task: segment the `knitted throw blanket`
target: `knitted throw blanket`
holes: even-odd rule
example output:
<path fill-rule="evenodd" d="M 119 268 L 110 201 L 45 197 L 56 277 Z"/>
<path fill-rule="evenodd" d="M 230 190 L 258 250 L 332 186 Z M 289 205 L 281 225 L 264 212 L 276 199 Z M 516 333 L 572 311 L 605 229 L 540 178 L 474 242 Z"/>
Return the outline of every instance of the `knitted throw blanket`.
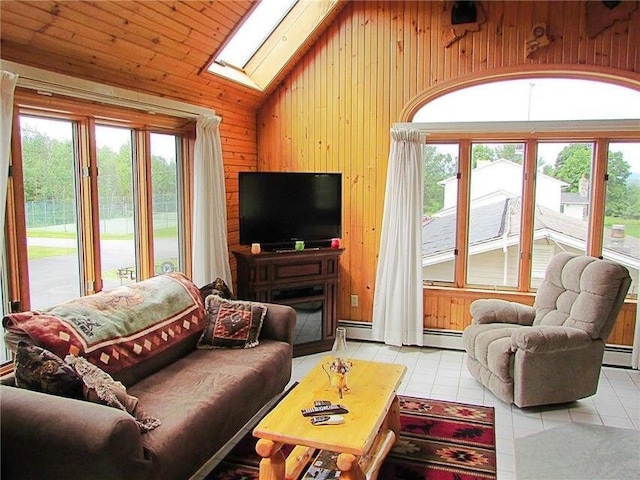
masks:
<path fill-rule="evenodd" d="M 85 399 L 123 410 L 133 416 L 142 433 L 148 432 L 161 425 L 160 420 L 147 414 L 144 410 L 140 408 L 138 398 L 128 394 L 124 385 L 120 382 L 116 381 L 108 374 L 96 366 L 90 363 L 84 358 L 67 355 L 64 362 L 71 366 L 82 379 L 84 384 L 83 392 Z"/>

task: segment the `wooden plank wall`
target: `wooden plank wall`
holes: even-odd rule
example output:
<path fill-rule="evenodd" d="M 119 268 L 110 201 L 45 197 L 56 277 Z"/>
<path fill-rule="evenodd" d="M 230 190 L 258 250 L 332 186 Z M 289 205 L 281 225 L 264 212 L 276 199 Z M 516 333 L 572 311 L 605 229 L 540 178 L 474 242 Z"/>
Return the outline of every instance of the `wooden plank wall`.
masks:
<path fill-rule="evenodd" d="M 262 94 L 217 76 L 197 73 L 206 66 L 211 56 L 251 5 L 250 0 L 234 0 L 233 2 L 157 1 L 131 2 L 70 2 L 48 1 L 2 2 L 2 59 L 154 95 L 212 108 L 223 118 L 220 128 L 226 183 L 229 241 L 231 249 L 238 246 L 238 216 L 237 171 L 256 169 L 256 112 Z M 231 269 L 235 273 L 235 261 Z"/>
<path fill-rule="evenodd" d="M 426 95 L 447 86 L 462 85 L 521 72 L 550 72 L 611 78 L 618 83 L 640 85 L 640 11 L 636 10 L 627 21 L 619 22 L 592 39 L 585 34 L 585 2 L 563 1 L 482 2 L 487 14 L 487 21 L 478 32 L 470 32 L 447 48 L 441 43 L 443 2 L 395 2 L 355 1 L 350 3 L 292 72 L 258 110 L 258 170 L 291 171 L 341 171 L 344 178 L 344 203 L 343 244 L 346 250 L 341 260 L 342 276 L 339 293 L 338 318 L 366 322 L 371 320 L 389 146 L 389 129 L 395 121 L 410 121 L 410 107 Z M 433 317 L 433 291 L 429 289 L 425 303 L 425 327 L 436 317 L 438 328 L 462 329 L 468 304 L 451 301 L 451 295 L 443 292 L 441 300 L 451 305 Z M 545 21 L 552 43 L 526 59 L 525 43 L 533 25 Z M 359 295 L 359 307 L 350 307 L 350 294 Z M 631 345 L 632 339 L 625 333 L 623 343 Z"/>
<path fill-rule="evenodd" d="M 228 102 L 255 109 L 258 105 L 260 94 L 212 75 L 198 75 L 217 47 L 235 26 L 250 5 L 250 0 L 236 0 L 232 2 L 212 2 L 208 7 L 199 2 L 154 1 L 134 2 L 70 2 L 49 1 L 2 2 L 2 58 L 101 82 L 217 108 L 217 104 Z"/>
<path fill-rule="evenodd" d="M 470 305 L 476 299 L 489 298 L 486 291 L 471 289 L 464 289 L 428 287 L 423 290 L 424 311 L 423 318 L 423 324 L 426 329 L 462 330 L 471 324 Z M 632 345 L 637 306 L 635 301 L 624 304 L 617 320 L 614 329 L 609 336 L 608 343 L 618 345 Z M 532 305 L 534 301 L 534 295 L 528 293 L 503 292 L 494 294 L 490 297 Z"/>

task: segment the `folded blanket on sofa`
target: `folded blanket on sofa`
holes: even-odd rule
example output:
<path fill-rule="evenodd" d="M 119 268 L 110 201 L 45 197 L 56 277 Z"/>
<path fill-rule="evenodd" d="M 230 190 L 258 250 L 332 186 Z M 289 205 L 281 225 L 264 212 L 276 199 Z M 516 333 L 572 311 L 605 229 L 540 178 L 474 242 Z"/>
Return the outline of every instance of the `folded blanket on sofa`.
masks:
<path fill-rule="evenodd" d="M 161 353 L 170 346 L 201 332 L 205 324 L 205 315 L 199 290 L 181 273 L 171 273 L 152 278 L 144 282 L 123 286 L 113 290 L 83 297 L 59 304 L 42 310 L 9 314 L 3 318 L 3 326 L 10 334 L 28 336 L 34 344 L 41 346 L 63 358 L 68 354 L 85 357 L 108 373 L 113 373 Z"/>

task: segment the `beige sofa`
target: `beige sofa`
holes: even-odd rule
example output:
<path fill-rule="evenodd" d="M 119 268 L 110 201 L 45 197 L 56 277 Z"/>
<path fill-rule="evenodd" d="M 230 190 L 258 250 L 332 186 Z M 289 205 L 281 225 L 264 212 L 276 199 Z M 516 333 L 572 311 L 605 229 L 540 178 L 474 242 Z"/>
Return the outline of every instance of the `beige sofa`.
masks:
<path fill-rule="evenodd" d="M 155 355 L 150 355 L 119 370 L 112 366 L 109 374 L 126 384 L 128 393 L 136 397 L 144 410 L 160 420 L 161 426 L 143 434 L 131 415 L 120 409 L 83 400 L 62 397 L 12 386 L 14 377 L 5 378 L 1 387 L 1 407 L 2 479 L 89 479 L 94 480 L 141 479 L 184 480 L 189 478 L 257 412 L 286 386 L 291 377 L 292 339 L 296 318 L 295 311 L 291 307 L 269 304 L 256 348 L 197 349 L 196 344 L 205 326 L 204 306 L 198 288 L 185 279 L 181 279 L 181 286 L 191 298 L 177 310 L 188 311 L 188 316 L 174 322 L 172 316 L 151 340 L 149 350 L 153 350 L 154 338 L 161 344 L 168 325 L 173 333 L 185 333 L 183 338 Z M 181 293 L 176 297 L 160 288 L 142 300 L 143 312 L 152 312 L 163 304 L 177 305 L 186 298 Z M 100 309 L 106 303 L 104 294 L 97 294 L 70 302 L 75 310 L 79 303 Z M 84 351 L 87 356 L 113 361 L 114 349 L 99 353 Z M 142 351 L 132 347 L 128 354 L 139 351 L 145 357 L 147 345 L 135 333 L 134 344 L 142 344 Z M 5 325 L 14 334 L 27 335 L 5 318 Z M 125 308 L 119 307 L 125 319 L 129 310 L 135 315 L 136 307 Z M 83 347 L 70 344 L 70 350 Z M 128 300 L 136 297 L 124 295 Z M 135 285 L 144 286 L 146 281 Z"/>
<path fill-rule="evenodd" d="M 561 253 L 553 257 L 547 268 L 544 280 L 538 289 L 533 307 L 497 299 L 477 300 L 471 304 L 472 324 L 463 331 L 463 342 L 467 355 L 467 367 L 472 376 L 503 401 L 524 407 L 570 402 L 596 394 L 606 340 L 613 328 L 631 281 L 628 269 L 611 261 L 567 253 Z"/>

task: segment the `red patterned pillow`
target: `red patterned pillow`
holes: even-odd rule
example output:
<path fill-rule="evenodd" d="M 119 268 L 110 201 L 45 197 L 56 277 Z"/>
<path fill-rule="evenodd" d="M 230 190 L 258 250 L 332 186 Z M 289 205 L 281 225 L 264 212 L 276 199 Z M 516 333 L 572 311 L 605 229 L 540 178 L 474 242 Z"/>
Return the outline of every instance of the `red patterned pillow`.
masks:
<path fill-rule="evenodd" d="M 217 295 L 209 295 L 205 301 L 205 305 L 207 321 L 205 328 L 196 346 L 201 349 L 220 348 L 252 348 L 258 345 L 258 340 L 260 332 L 267 309 L 265 305 L 254 302 L 224 299 Z"/>

